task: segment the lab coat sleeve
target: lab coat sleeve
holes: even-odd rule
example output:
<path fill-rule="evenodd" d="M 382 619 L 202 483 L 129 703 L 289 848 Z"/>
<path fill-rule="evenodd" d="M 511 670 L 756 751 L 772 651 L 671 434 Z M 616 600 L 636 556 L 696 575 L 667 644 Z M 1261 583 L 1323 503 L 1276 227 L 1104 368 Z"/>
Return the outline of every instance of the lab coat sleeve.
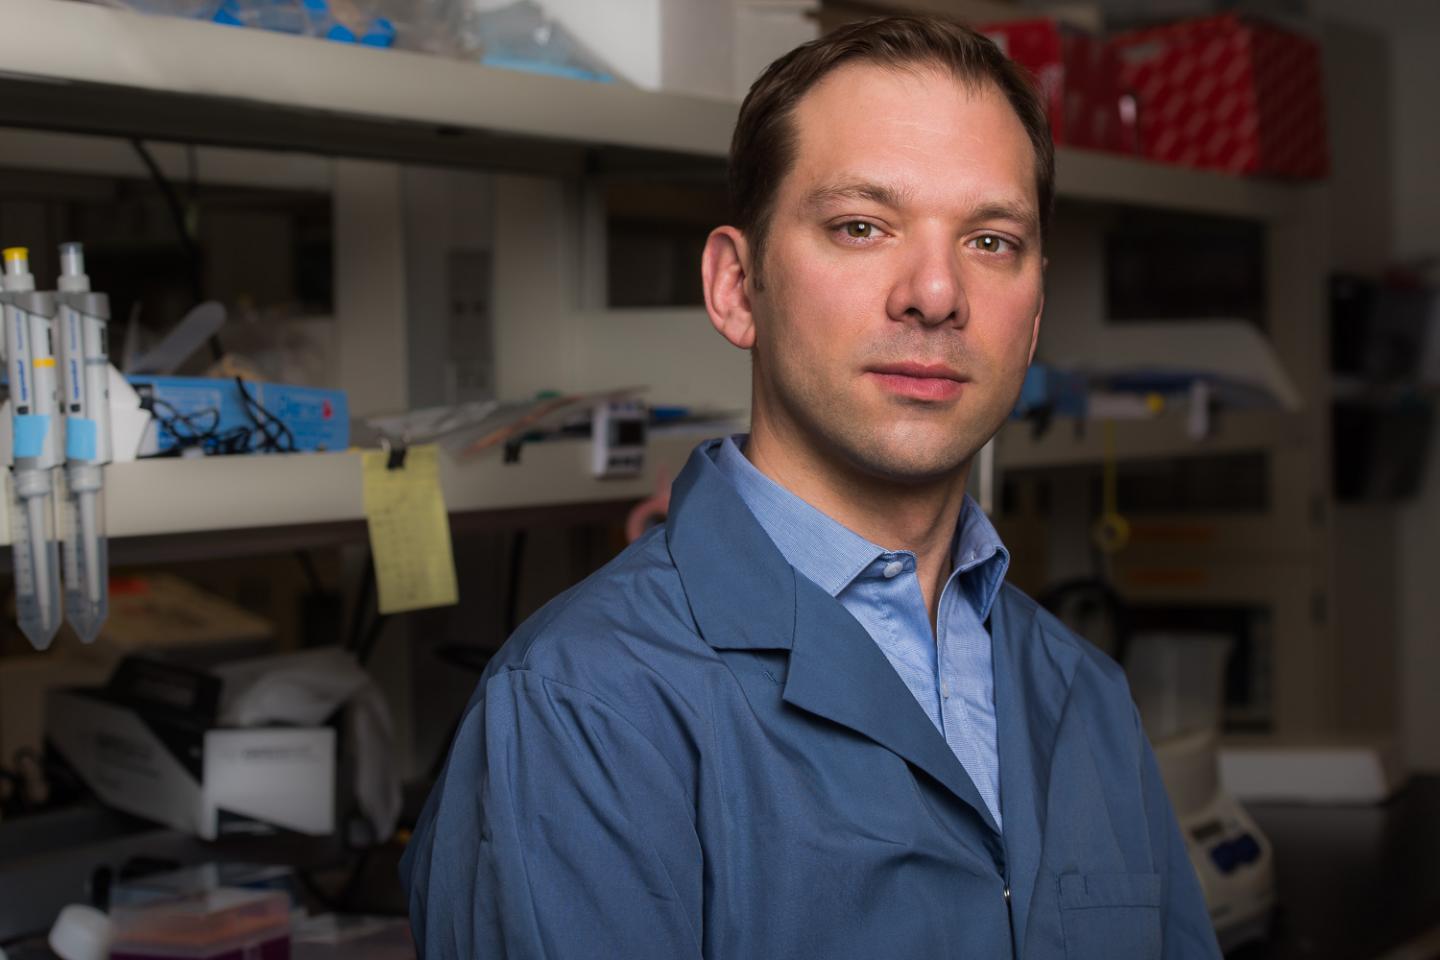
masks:
<path fill-rule="evenodd" d="M 1162 923 L 1163 957 L 1167 960 L 1219 960 L 1222 956 L 1201 887 L 1180 831 L 1171 802 L 1165 789 L 1152 748 L 1141 727 L 1138 712 L 1134 715 L 1142 752 L 1142 782 L 1152 850 L 1156 852 L 1157 867 L 1162 879 Z"/>
<path fill-rule="evenodd" d="M 609 957 L 666 960 L 701 956 L 702 856 L 694 824 L 694 802 L 677 770 L 636 725 L 593 695 L 523 668 L 492 675 L 460 726 L 445 773 L 429 803 L 404 865 L 417 951 L 426 960 L 516 960 Z"/>

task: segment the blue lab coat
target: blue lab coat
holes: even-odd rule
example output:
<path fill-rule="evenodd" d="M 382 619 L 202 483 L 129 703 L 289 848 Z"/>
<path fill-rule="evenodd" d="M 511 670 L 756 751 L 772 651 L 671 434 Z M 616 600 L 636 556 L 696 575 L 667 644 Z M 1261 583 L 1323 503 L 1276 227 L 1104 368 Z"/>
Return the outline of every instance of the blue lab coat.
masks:
<path fill-rule="evenodd" d="M 675 484 L 669 521 L 530 619 L 493 659 L 465 712 L 449 756 L 401 865 L 417 947 L 426 960 L 523 958 L 925 960 L 943 958 L 1218 958 L 1207 909 L 1122 673 L 1115 664 L 1007 584 L 991 615 L 1003 837 L 962 766 L 869 635 L 838 602 L 788 565 L 713 462 L 714 442 L 699 448 Z"/>

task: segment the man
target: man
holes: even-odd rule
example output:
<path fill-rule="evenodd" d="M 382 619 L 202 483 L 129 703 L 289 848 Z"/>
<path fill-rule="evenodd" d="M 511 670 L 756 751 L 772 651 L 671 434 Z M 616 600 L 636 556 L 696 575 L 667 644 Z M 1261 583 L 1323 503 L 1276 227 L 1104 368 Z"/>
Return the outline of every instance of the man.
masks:
<path fill-rule="evenodd" d="M 1219 956 L 1204 903 L 1120 669 L 1002 581 L 1009 557 L 983 513 L 963 495 L 972 459 L 1012 410 L 1038 336 L 1054 156 L 1042 108 L 1025 80 L 987 40 L 944 21 L 900 18 L 853 26 L 796 50 L 770 67 L 742 106 L 731 153 L 736 224 L 713 231 L 702 259 L 707 310 L 722 336 L 753 355 L 752 434 L 701 445 L 675 485 L 669 522 L 532 618 L 495 658 L 481 681 L 403 864 L 417 944 L 425 958 L 1126 958 Z"/>

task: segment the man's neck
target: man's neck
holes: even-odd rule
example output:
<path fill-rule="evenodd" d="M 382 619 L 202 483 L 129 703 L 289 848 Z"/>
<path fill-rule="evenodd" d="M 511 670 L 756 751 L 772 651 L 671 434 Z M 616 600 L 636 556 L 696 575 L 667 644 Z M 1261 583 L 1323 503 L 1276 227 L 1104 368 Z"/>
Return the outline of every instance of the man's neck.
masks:
<path fill-rule="evenodd" d="M 922 485 L 902 484 L 869 475 L 837 456 L 828 456 L 803 439 L 783 437 L 757 419 L 744 452 L 748 460 L 764 475 L 847 528 L 887 550 L 908 550 L 916 556 L 917 575 L 934 628 L 941 591 L 952 569 L 951 549 L 964 499 L 969 470 L 968 462 L 953 475 Z"/>

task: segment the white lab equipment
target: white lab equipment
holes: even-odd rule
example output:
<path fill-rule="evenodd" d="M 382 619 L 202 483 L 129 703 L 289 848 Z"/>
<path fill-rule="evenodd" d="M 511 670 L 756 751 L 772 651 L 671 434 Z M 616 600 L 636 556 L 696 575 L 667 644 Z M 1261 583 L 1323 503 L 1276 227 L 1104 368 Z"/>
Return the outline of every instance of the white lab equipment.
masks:
<path fill-rule="evenodd" d="M 1138 634 L 1131 639 L 1124 661 L 1128 679 L 1191 859 L 1201 883 L 1220 944 L 1225 951 L 1266 934 L 1275 902 L 1274 864 L 1272 846 L 1248 813 L 1221 785 L 1217 747 L 1225 670 L 1232 642 L 1227 636 L 1189 633 Z"/>
<path fill-rule="evenodd" d="M 60 625 L 61 611 L 59 556 L 52 514 L 53 470 L 60 464 L 59 424 L 57 420 L 56 362 L 53 352 L 54 293 L 35 291 L 26 248 L 14 247 L 4 249 L 3 309 L 12 421 L 12 534 L 17 616 L 20 628 L 36 649 L 47 649 Z"/>
<path fill-rule="evenodd" d="M 63 527 L 64 607 L 66 617 L 84 642 L 93 642 L 108 614 L 108 554 L 103 505 L 103 469 L 111 459 L 108 336 L 109 303 L 106 295 L 91 292 L 80 243 L 65 243 L 60 246 L 61 273 L 58 282 L 58 329 L 62 410 L 65 420 L 66 496 Z"/>
<path fill-rule="evenodd" d="M 592 474 L 598 478 L 632 477 L 640 474 L 643 467 L 647 433 L 647 413 L 644 404 L 634 400 L 601 400 L 594 406 L 592 414 Z"/>

